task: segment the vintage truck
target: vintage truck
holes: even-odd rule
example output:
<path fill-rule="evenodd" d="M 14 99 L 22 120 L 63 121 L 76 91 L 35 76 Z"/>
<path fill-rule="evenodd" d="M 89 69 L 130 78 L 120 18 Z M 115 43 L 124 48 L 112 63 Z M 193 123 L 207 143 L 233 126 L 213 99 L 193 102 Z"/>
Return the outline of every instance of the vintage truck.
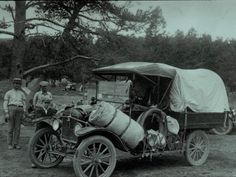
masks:
<path fill-rule="evenodd" d="M 207 159 L 209 152 L 209 140 L 206 132 L 213 128 L 222 127 L 226 124 L 232 114 L 229 108 L 228 100 L 224 84 L 221 78 L 215 73 L 206 69 L 199 69 L 187 70 L 160 63 L 134 62 L 127 62 L 92 70 L 97 79 L 95 101 L 90 105 L 69 106 L 56 115 L 50 118 L 42 118 L 40 122 L 42 129 L 38 130 L 31 139 L 29 145 L 29 155 L 32 162 L 37 166 L 43 168 L 48 168 L 56 166 L 62 161 L 65 156 L 71 155 L 73 159 L 73 165 L 76 176 L 86 177 L 97 176 L 102 176 L 107 177 L 111 176 L 115 168 L 117 160 L 116 148 L 142 158 L 152 157 L 155 154 L 161 154 L 170 151 L 177 151 L 182 153 L 190 165 L 202 165 Z"/>

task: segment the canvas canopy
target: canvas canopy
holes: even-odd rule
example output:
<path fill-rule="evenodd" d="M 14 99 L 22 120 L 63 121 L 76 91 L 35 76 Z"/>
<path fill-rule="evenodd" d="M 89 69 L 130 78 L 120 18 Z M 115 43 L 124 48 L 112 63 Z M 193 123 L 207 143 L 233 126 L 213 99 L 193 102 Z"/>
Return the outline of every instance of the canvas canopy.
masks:
<path fill-rule="evenodd" d="M 137 62 L 127 62 L 106 67 L 95 69 L 94 72 L 95 74 L 134 73 L 147 76 L 160 76 L 164 77 L 171 78 L 173 82 L 170 91 L 170 108 L 174 111 L 178 112 L 182 112 L 188 107 L 195 112 L 220 112 L 229 111 L 228 99 L 225 87 L 223 81 L 219 75 L 212 71 L 205 69 L 182 69 L 178 68 L 165 64 L 159 63 Z"/>

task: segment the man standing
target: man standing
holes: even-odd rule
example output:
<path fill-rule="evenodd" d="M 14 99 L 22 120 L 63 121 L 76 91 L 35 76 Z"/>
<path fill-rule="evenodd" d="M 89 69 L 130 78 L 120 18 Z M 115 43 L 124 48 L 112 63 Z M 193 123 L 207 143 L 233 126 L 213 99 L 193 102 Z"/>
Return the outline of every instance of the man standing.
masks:
<path fill-rule="evenodd" d="M 19 145 L 20 130 L 21 126 L 21 120 L 23 119 L 23 115 L 25 111 L 26 107 L 25 101 L 26 99 L 24 92 L 21 89 L 22 80 L 19 78 L 14 78 L 13 81 L 13 89 L 12 89 L 5 93 L 4 99 L 3 106 L 6 118 L 8 119 L 8 138 L 7 136 L 8 149 L 14 149 L 12 148 L 20 149 L 21 147 Z"/>
<path fill-rule="evenodd" d="M 35 109 L 36 107 L 36 109 L 40 107 L 42 107 L 44 98 L 46 97 L 47 99 L 51 99 L 52 101 L 52 95 L 48 90 L 48 82 L 46 81 L 41 81 L 40 84 L 41 90 L 35 93 L 33 100 L 33 105 Z"/>

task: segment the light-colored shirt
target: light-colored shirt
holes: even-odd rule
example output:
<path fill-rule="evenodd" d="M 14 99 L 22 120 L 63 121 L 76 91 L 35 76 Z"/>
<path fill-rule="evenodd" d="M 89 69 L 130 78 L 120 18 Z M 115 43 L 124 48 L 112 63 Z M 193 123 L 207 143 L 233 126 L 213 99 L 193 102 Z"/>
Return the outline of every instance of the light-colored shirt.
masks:
<path fill-rule="evenodd" d="M 24 93 L 23 91 L 19 89 L 19 90 L 12 89 L 8 91 L 7 91 L 4 97 L 3 108 L 6 113 L 8 112 L 8 106 L 10 105 L 23 106 L 24 110 L 26 109 L 26 105 L 25 102 L 26 98 Z"/>
<path fill-rule="evenodd" d="M 47 91 L 46 93 L 41 92 L 43 91 L 39 91 L 35 93 L 33 100 L 33 105 L 35 106 L 42 107 L 43 101 L 46 97 L 50 99 L 51 101 L 52 99 L 52 94 L 51 93 Z"/>

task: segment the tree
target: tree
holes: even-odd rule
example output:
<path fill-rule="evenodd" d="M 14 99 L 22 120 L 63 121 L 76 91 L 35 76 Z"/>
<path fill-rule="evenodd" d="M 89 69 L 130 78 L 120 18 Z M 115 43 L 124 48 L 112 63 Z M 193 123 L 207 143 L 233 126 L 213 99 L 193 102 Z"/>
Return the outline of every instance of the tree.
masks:
<path fill-rule="evenodd" d="M 8 5 L 3 9 L 9 12 L 13 16 L 14 32 L 12 33 L 8 31 L 0 31 L 2 33 L 14 36 L 11 75 L 19 75 L 23 73 L 25 66 L 22 66 L 22 58 L 24 57 L 25 49 L 25 38 L 32 35 L 41 34 L 38 30 L 40 27 L 49 28 L 57 33 L 56 38 L 58 38 L 58 42 L 56 46 L 57 52 L 55 52 L 55 57 L 51 60 L 63 60 L 66 56 L 61 57 L 60 52 L 62 48 L 70 51 L 67 57 L 71 57 L 79 54 L 83 54 L 82 46 L 84 37 L 88 37 L 90 35 L 95 36 L 99 35 L 109 39 L 111 33 L 118 35 L 125 31 L 132 33 L 144 30 L 148 28 L 149 31 L 158 31 L 159 27 L 164 23 L 160 8 L 146 11 L 139 10 L 135 13 L 131 13 L 128 9 L 132 3 L 128 2 L 119 3 L 121 2 L 94 0 L 96 1 L 87 0 L 77 1 L 73 0 L 65 1 L 46 1 L 40 0 L 38 1 L 15 1 L 15 15 L 14 13 L 14 9 L 12 5 Z M 31 17 L 26 19 L 26 11 L 30 8 L 36 8 L 37 17 Z M 2 21 L 0 26 L 6 29 L 9 25 L 9 22 Z M 158 22 L 158 25 L 153 23 Z"/>
<path fill-rule="evenodd" d="M 148 17 L 149 23 L 149 25 L 147 29 L 146 30 L 146 37 L 148 38 L 157 36 L 160 32 L 160 30 L 164 28 L 166 24 L 164 18 L 162 16 L 162 12 L 160 8 L 161 7 L 156 7 L 152 12 L 152 14 Z M 163 33 L 164 35 L 164 30 Z"/>
<path fill-rule="evenodd" d="M 91 35 L 96 37 L 101 36 L 110 40 L 114 35 L 119 35 L 123 32 L 134 33 L 143 31 L 147 28 L 155 34 L 158 30 L 165 23 L 160 8 L 148 11 L 137 10 L 135 14 L 131 13 L 128 9 L 131 3 L 130 2 L 122 3 L 111 1 L 103 1 L 99 0 L 93 1 L 89 0 L 85 1 L 74 1 L 71 0 L 67 1 L 47 1 L 43 3 L 38 6 L 38 14 L 43 18 L 48 18 L 47 23 L 52 23 L 57 26 L 64 28 L 63 32 L 61 34 L 61 42 L 59 42 L 57 47 L 59 50 L 64 43 L 68 48 L 72 48 L 74 53 L 81 52 L 81 44 L 84 36 L 88 36 Z"/>
<path fill-rule="evenodd" d="M 12 14 L 12 16 L 14 23 L 14 33 L 8 32 L 10 31 L 0 31 L 0 33 L 11 35 L 14 37 L 13 42 L 12 54 L 11 67 L 11 77 L 17 76 L 21 76 L 23 71 L 22 64 L 23 59 L 25 52 L 25 32 L 26 8 L 26 1 L 15 1 L 15 14 L 14 16 L 14 11 L 12 7 L 12 6 L 9 5 L 4 8 L 4 10 L 5 10 Z M 1 27 L 3 28 L 7 28 L 8 26 L 6 25 L 4 26 Z"/>

